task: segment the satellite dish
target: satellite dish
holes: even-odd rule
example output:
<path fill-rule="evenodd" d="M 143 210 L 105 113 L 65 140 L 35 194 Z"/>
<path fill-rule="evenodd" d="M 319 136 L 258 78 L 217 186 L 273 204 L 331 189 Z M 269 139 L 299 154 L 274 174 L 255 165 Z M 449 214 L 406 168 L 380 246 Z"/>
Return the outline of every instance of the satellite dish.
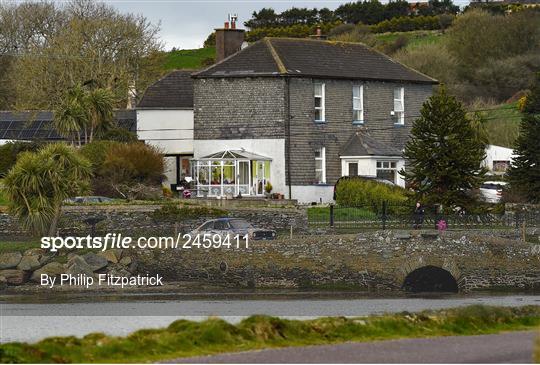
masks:
<path fill-rule="evenodd" d="M 241 44 L 240 50 L 241 49 L 243 49 L 249 46 L 249 43 L 245 41 Z"/>

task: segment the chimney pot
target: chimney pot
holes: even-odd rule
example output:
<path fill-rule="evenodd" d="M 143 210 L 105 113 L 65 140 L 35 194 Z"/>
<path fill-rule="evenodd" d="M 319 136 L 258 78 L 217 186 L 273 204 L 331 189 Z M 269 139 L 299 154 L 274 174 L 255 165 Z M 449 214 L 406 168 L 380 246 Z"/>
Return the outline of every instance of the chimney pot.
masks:
<path fill-rule="evenodd" d="M 236 26 L 237 16 L 229 14 L 229 20 L 225 22 L 224 27 L 220 29 L 216 29 L 216 63 L 231 55 L 237 52 L 241 49 L 244 42 L 244 35 L 245 31 L 242 29 L 237 29 Z"/>

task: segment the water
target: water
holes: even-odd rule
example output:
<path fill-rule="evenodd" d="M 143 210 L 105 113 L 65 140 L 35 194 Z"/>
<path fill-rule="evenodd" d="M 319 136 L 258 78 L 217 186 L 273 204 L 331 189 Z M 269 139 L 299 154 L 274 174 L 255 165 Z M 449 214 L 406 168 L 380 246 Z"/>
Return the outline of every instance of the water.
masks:
<path fill-rule="evenodd" d="M 52 336 L 81 336 L 94 332 L 103 332 L 110 335 L 126 335 L 138 329 L 163 327 L 178 319 L 203 320 L 210 316 L 218 316 L 230 322 L 235 323 L 250 315 L 263 314 L 295 319 L 305 319 L 326 316 L 359 316 L 406 311 L 414 312 L 429 309 L 451 308 L 476 304 L 507 306 L 540 305 L 540 295 L 474 295 L 470 296 L 448 295 L 425 297 L 362 297 L 347 295 L 254 295 L 236 294 L 206 296 L 202 298 L 163 295 L 159 296 L 107 297 L 95 298 L 81 297 L 54 298 L 55 303 L 50 300 L 35 298 L 30 303 L 20 299 L 6 298 L 0 302 L 0 342 L 24 341 L 33 342 Z"/>

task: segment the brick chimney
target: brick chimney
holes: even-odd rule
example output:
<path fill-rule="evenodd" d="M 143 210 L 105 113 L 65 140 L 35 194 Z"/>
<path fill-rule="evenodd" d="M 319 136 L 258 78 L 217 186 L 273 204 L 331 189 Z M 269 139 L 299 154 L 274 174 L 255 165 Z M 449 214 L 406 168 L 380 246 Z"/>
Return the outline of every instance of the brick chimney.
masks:
<path fill-rule="evenodd" d="M 317 26 L 316 30 L 316 34 L 314 35 L 310 35 L 310 38 L 314 39 L 323 40 L 327 39 L 327 36 L 322 34 L 322 31 L 320 26 Z"/>
<path fill-rule="evenodd" d="M 239 51 L 244 41 L 245 30 L 236 28 L 237 16 L 236 14 L 234 15 L 229 15 L 229 21 L 225 22 L 224 27 L 215 29 L 216 39 L 216 62 L 219 62 L 225 58 Z"/>

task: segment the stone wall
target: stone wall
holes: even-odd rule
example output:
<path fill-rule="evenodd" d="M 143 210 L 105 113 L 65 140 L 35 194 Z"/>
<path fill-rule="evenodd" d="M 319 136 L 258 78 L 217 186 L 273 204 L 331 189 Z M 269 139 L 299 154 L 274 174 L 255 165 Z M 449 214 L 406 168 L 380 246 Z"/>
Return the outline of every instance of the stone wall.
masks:
<path fill-rule="evenodd" d="M 134 236 L 156 234 L 172 234 L 189 232 L 209 219 L 216 218 L 205 216 L 195 219 L 180 220 L 173 222 L 155 218 L 153 212 L 161 207 L 160 205 L 134 205 L 110 206 L 106 205 L 94 206 L 67 206 L 63 208 L 63 213 L 60 223 L 60 235 L 83 235 L 92 234 L 92 225 L 90 221 L 96 217 L 99 221 L 95 226 L 95 234 L 112 233 L 116 232 Z M 241 208 L 227 209 L 224 216 L 247 219 L 257 227 L 278 230 L 278 231 L 289 230 L 292 224 L 294 232 L 306 232 L 308 228 L 306 209 L 299 208 L 275 207 L 277 208 Z M 0 212 L 0 236 L 14 237 L 26 234 L 13 218 L 7 214 Z"/>
<path fill-rule="evenodd" d="M 347 80 L 341 80 L 294 78 L 290 80 L 291 116 L 291 175 L 292 185 L 309 185 L 315 182 L 315 163 L 314 154 L 316 149 L 324 146 L 326 150 L 326 165 L 327 183 L 334 184 L 337 179 L 342 176 L 340 154 L 340 150 L 358 128 L 366 128 L 375 139 L 398 149 L 403 149 L 413 122 L 418 117 L 422 104 L 432 93 L 432 85 L 414 84 L 401 84 L 386 82 L 367 82 L 361 83 L 364 87 L 364 123 L 360 125 L 353 123 L 352 98 L 352 90 L 357 81 Z M 325 122 L 314 122 L 314 108 L 313 85 L 314 81 L 325 83 Z M 404 86 L 405 98 L 405 125 L 396 125 L 390 113 L 394 109 L 393 100 L 394 87 Z"/>
<path fill-rule="evenodd" d="M 375 291 L 380 290 L 400 290 L 406 277 L 416 269 L 432 266 L 443 269 L 450 273 L 462 291 L 477 290 L 540 290 L 540 252 L 536 252 L 533 245 L 511 240 L 493 237 L 464 236 L 457 234 L 413 236 L 407 233 L 383 232 L 365 234 L 330 236 L 307 236 L 290 239 L 283 238 L 275 241 L 251 241 L 247 249 L 211 249 L 145 250 L 132 253 L 137 259 L 141 273 L 161 273 L 166 280 L 192 281 L 238 287 L 328 288 L 346 288 Z"/>
<path fill-rule="evenodd" d="M 194 80 L 194 140 L 215 139 L 261 139 L 268 138 L 272 139 L 285 138 L 285 81 L 281 78 L 270 78 L 266 77 L 252 78 L 211 78 Z"/>

